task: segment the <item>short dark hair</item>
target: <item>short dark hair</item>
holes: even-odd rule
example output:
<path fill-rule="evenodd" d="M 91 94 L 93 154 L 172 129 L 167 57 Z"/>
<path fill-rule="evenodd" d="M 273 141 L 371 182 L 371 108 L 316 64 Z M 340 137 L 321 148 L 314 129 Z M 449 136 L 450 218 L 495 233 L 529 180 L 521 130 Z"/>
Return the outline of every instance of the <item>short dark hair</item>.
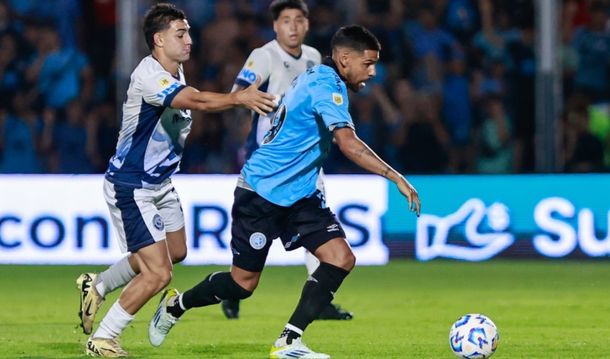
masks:
<path fill-rule="evenodd" d="M 175 20 L 182 20 L 186 19 L 185 13 L 174 5 L 169 3 L 159 3 L 152 6 L 145 15 L 143 27 L 144 36 L 149 49 L 152 51 L 154 48 L 154 34 L 166 30 L 171 22 Z"/>
<path fill-rule="evenodd" d="M 302 0 L 275 0 L 271 2 L 269 7 L 272 17 L 274 21 L 278 19 L 282 11 L 286 9 L 297 9 L 302 11 L 305 17 L 308 17 L 309 11 L 307 4 Z"/>
<path fill-rule="evenodd" d="M 333 36 L 331 42 L 331 46 L 333 50 L 339 47 L 346 47 L 361 52 L 367 50 L 381 51 L 381 46 L 374 34 L 364 27 L 359 25 L 348 25 L 340 28 Z"/>

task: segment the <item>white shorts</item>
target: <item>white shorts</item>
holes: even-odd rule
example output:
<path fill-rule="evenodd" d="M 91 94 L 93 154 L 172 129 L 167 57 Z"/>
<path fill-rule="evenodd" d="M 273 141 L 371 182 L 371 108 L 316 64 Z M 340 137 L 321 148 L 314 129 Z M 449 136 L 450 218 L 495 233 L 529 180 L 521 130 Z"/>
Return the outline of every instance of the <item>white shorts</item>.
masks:
<path fill-rule="evenodd" d="M 141 248 L 162 240 L 166 239 L 166 232 L 174 232 L 184 227 L 184 217 L 178 195 L 170 181 L 163 185 L 158 189 L 133 188 L 113 183 L 104 179 L 104 196 L 109 208 L 112 221 L 117 233 L 120 247 L 122 251 L 135 253 Z"/>

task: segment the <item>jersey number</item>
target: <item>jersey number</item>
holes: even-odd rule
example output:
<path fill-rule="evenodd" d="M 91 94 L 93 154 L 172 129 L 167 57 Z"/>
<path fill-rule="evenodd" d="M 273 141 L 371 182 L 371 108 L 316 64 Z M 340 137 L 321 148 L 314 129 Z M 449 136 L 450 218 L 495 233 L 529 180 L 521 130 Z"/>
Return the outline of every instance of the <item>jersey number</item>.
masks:
<path fill-rule="evenodd" d="M 275 113 L 271 121 L 271 127 L 265 136 L 262 142 L 264 144 L 271 142 L 276 136 L 280 130 L 285 120 L 286 116 L 286 107 L 283 103 Z"/>

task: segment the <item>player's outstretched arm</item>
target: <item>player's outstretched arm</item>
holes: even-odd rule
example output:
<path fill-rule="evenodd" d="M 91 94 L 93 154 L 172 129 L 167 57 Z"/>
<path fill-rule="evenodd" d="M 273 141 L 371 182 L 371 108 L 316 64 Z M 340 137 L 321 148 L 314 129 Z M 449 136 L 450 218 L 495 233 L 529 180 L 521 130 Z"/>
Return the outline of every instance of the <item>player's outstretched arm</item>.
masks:
<path fill-rule="evenodd" d="M 273 110 L 275 106 L 274 101 L 274 96 L 258 90 L 258 86 L 258 82 L 242 90 L 227 94 L 205 91 L 202 92 L 192 87 L 187 87 L 178 93 L 172 101 L 170 106 L 174 108 L 197 110 L 208 112 L 216 112 L 226 110 L 238 106 L 242 106 L 263 115 L 265 115 Z"/>
<path fill-rule="evenodd" d="M 409 209 L 415 212 L 419 217 L 421 206 L 419 197 L 415 188 L 399 173 L 385 162 L 365 143 L 359 139 L 352 128 L 346 127 L 337 129 L 333 131 L 335 141 L 344 155 L 352 161 L 364 169 L 387 178 L 395 183 L 402 194 L 408 199 Z"/>

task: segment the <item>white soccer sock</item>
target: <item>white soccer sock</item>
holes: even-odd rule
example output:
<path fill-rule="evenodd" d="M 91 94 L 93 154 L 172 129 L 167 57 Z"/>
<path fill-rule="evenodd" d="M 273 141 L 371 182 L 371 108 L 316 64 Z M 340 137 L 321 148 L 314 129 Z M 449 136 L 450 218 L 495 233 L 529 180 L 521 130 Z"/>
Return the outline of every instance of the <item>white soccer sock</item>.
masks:
<path fill-rule="evenodd" d="M 121 306 L 117 299 L 101 322 L 98 328 L 92 337 L 97 338 L 113 339 L 119 336 L 134 318 L 134 316 L 126 312 Z"/>
<path fill-rule="evenodd" d="M 313 254 L 307 250 L 305 250 L 305 264 L 309 275 L 312 275 L 319 266 L 320 265 L 320 261 Z"/>
<path fill-rule="evenodd" d="M 129 256 L 125 256 L 99 275 L 95 285 L 96 289 L 101 296 L 105 297 L 106 293 L 109 293 L 125 285 L 134 278 L 136 274 L 129 263 Z"/>

